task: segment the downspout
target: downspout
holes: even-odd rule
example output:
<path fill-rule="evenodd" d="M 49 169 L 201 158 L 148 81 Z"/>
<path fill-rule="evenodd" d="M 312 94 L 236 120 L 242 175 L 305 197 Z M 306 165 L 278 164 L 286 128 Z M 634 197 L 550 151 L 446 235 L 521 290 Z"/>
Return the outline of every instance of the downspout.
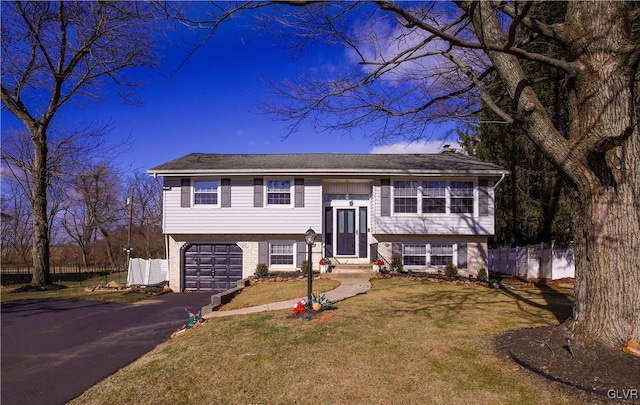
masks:
<path fill-rule="evenodd" d="M 504 172 L 501 176 L 501 177 L 494 185 L 494 189 L 497 188 L 500 183 L 505 179 L 506 175 Z"/>

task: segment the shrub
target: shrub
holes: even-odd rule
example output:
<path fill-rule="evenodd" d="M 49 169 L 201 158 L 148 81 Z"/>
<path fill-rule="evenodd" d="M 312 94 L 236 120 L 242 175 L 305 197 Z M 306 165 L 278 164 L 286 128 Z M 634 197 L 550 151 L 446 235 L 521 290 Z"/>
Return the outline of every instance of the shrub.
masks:
<path fill-rule="evenodd" d="M 391 266 L 390 264 L 391 269 L 400 272 L 404 272 L 404 266 L 402 260 L 402 256 L 398 254 L 393 254 L 391 262 Z"/>
<path fill-rule="evenodd" d="M 308 261 L 306 260 L 304 260 L 301 265 L 301 270 L 303 273 L 307 273 L 308 271 Z"/>
<path fill-rule="evenodd" d="M 448 263 L 445 267 L 444 271 L 444 275 L 447 277 L 451 277 L 452 278 L 457 276 L 458 270 L 456 266 L 450 263 Z"/>
<path fill-rule="evenodd" d="M 477 273 L 477 278 L 480 280 L 487 280 L 488 278 L 487 270 L 483 267 L 484 268 L 480 268 Z"/>
<path fill-rule="evenodd" d="M 264 263 L 258 263 L 256 266 L 255 275 L 259 277 L 264 277 L 268 275 L 269 271 L 268 266 Z"/>

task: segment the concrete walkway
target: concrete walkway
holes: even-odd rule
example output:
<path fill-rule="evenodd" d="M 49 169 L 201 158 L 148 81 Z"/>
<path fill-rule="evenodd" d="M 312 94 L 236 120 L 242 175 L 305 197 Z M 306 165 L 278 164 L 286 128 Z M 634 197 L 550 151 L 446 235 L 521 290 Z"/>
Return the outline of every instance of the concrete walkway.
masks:
<path fill-rule="evenodd" d="M 366 293 L 371 288 L 371 284 L 365 274 L 360 277 L 347 276 L 336 273 L 329 273 L 326 277 L 340 281 L 341 284 L 333 290 L 325 292 L 325 296 L 334 303 L 357 295 Z M 214 311 L 204 315 L 204 319 L 219 317 L 239 315 L 281 310 L 284 309 L 293 309 L 296 303 L 307 297 L 300 298 L 267 304 L 257 306 L 226 311 Z"/>

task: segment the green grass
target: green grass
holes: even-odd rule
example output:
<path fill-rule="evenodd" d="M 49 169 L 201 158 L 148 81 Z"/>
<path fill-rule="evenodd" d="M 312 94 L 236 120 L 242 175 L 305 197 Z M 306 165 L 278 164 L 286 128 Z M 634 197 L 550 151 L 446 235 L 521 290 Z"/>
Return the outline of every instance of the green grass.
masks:
<path fill-rule="evenodd" d="M 324 311 L 311 320 L 294 317 L 290 310 L 207 320 L 205 324 L 174 340 L 167 341 L 133 363 L 107 378 L 74 400 L 72 404 L 149 404 L 170 403 L 193 404 L 456 404 L 578 404 L 578 398 L 568 390 L 523 370 L 494 348 L 494 339 L 498 334 L 513 329 L 554 324 L 572 309 L 570 300 L 561 295 L 547 302 L 549 296 L 536 289 L 505 291 L 473 286 L 461 286 L 396 278 L 373 281 L 373 288 L 367 293 L 338 303 L 336 310 Z"/>
<path fill-rule="evenodd" d="M 222 307 L 220 310 L 230 310 L 281 301 L 306 297 L 308 288 L 306 279 L 302 280 L 295 280 L 289 281 L 262 283 L 251 286 L 244 289 L 230 302 Z M 340 284 L 338 281 L 329 279 L 318 279 L 313 281 L 312 287 L 313 291 L 324 292 L 335 289 Z"/>
<path fill-rule="evenodd" d="M 64 287 L 60 289 L 35 291 L 27 291 L 23 292 L 17 291 L 26 285 L 10 285 L 0 287 L 0 302 L 5 303 L 25 299 L 82 299 L 108 301 L 123 303 L 130 303 L 142 300 L 148 297 L 145 293 L 126 291 L 85 291 L 85 287 L 92 287 L 100 285 L 105 285 L 111 281 L 118 281 L 122 282 L 126 281 L 127 274 L 124 272 L 105 276 L 97 276 L 89 278 L 85 280 L 77 281 L 69 280 L 57 282 L 54 284 Z"/>

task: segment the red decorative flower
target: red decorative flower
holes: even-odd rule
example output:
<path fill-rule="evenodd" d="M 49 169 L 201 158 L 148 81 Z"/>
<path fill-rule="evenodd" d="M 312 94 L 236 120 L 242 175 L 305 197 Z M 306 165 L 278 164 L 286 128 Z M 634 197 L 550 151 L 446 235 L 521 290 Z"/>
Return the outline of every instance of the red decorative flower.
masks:
<path fill-rule="evenodd" d="M 325 258 L 321 258 L 319 262 L 320 265 L 325 265 L 326 263 L 326 262 Z"/>
<path fill-rule="evenodd" d="M 377 265 L 382 266 L 384 265 L 384 261 L 382 259 L 378 259 L 376 263 Z"/>
<path fill-rule="evenodd" d="M 301 314 L 306 312 L 306 309 L 302 302 L 298 302 L 294 307 L 293 311 L 294 315 L 296 315 Z"/>

